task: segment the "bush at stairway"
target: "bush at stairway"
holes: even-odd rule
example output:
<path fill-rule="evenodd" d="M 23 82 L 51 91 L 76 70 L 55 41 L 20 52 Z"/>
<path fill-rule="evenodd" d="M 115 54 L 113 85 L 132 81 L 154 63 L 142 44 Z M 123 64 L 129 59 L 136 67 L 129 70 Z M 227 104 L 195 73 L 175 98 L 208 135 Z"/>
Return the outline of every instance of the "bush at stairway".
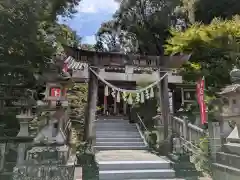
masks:
<path fill-rule="evenodd" d="M 84 124 L 85 110 L 87 103 L 87 101 L 88 87 L 86 83 L 76 83 L 68 90 L 67 95 L 68 101 L 69 99 L 70 109 L 69 114 L 71 119 L 77 121 L 77 122 L 72 121 L 72 126 L 75 130 L 76 129 L 79 140 L 82 140 L 84 129 Z"/>

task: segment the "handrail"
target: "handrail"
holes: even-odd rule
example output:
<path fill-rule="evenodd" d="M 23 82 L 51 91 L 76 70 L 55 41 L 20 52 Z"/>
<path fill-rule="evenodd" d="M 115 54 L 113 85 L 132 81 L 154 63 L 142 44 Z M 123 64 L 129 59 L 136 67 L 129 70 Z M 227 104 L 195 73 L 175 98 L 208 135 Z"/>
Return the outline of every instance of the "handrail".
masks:
<path fill-rule="evenodd" d="M 200 133 L 204 133 L 204 130 L 201 128 L 189 122 L 188 124 L 187 122 L 187 126 L 193 130 L 194 130 Z M 184 123 L 184 120 L 178 117 L 174 116 L 172 116 L 174 119 L 180 123 Z"/>
<path fill-rule="evenodd" d="M 174 116 L 171 117 L 173 118 L 177 121 L 181 123 L 184 123 L 184 120 L 178 117 Z"/>
<path fill-rule="evenodd" d="M 198 147 L 192 143 L 192 142 L 185 139 L 181 136 L 179 137 L 183 142 L 184 140 L 184 142 L 186 145 L 189 144 L 193 147 L 197 149 L 199 149 L 199 147 Z"/>
<path fill-rule="evenodd" d="M 188 125 L 189 129 L 190 128 L 201 133 L 204 133 L 204 130 L 197 126 L 190 123 Z"/>
<path fill-rule="evenodd" d="M 148 130 L 141 118 L 138 113 L 136 113 L 138 118 L 145 130 L 145 131 L 149 131 Z"/>

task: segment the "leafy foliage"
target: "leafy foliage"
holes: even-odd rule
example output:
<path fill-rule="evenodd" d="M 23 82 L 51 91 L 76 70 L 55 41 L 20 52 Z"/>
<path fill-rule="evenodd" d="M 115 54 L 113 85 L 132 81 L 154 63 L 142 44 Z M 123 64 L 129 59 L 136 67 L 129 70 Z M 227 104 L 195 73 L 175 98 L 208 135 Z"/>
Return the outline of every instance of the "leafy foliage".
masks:
<path fill-rule="evenodd" d="M 195 150 L 193 154 L 190 157 L 190 162 L 194 164 L 197 171 L 204 172 L 208 174 L 209 176 L 211 173 L 210 164 L 211 166 L 211 164 L 209 160 L 210 159 L 209 146 L 208 137 L 205 137 L 201 139 L 200 138 L 199 149 Z"/>
<path fill-rule="evenodd" d="M 85 110 L 87 103 L 87 99 L 88 89 L 87 84 L 85 84 L 75 83 L 72 88 L 69 89 L 67 95 L 68 101 L 69 99 L 70 109 L 70 118 L 73 120 L 75 120 L 73 122 L 73 127 L 76 128 L 78 139 L 78 140 L 82 139 L 84 130 L 84 124 Z M 74 122 L 75 121 L 77 121 L 78 122 Z"/>
<path fill-rule="evenodd" d="M 69 27 L 67 25 L 61 24 L 55 23 L 52 27 L 53 36 L 55 37 L 54 41 L 55 39 L 56 46 L 58 51 L 63 51 L 62 44 L 67 45 L 73 47 L 80 47 L 81 37 L 79 37 L 75 31 L 74 31 Z"/>
<path fill-rule="evenodd" d="M 201 22 L 207 24 L 211 23 L 212 19 L 216 18 L 217 17 L 225 19 L 230 19 L 235 15 L 239 14 L 240 10 L 240 2 L 237 0 L 210 0 L 212 1 L 206 0 L 181 0 L 181 5 L 182 13 L 186 15 L 187 16 L 190 23 Z"/>
<path fill-rule="evenodd" d="M 8 92 L 11 92 L 12 87 L 20 84 L 25 87 L 21 89 L 30 89 L 34 87 L 36 83 L 34 76 L 33 76 L 35 72 L 44 71 L 48 66 L 52 55 L 56 53 L 56 51 L 61 43 L 68 44 L 73 44 L 79 41 L 75 32 L 66 26 L 57 23 L 57 16 L 68 16 L 74 12 L 74 7 L 81 1 L 77 0 L 55 0 L 51 1 L 41 0 L 37 1 L 27 0 L 16 0 L 12 1 L 0 1 L 0 12 L 1 22 L 0 27 L 1 31 L 0 36 L 0 82 L 8 86 Z M 6 109 L 1 109 L 1 113 L 6 114 L 0 117 L 0 121 L 6 125 L 4 129 L 18 129 L 16 122 L 17 121 L 15 117 L 16 113 L 14 110 L 5 108 Z M 21 96 L 26 92 L 22 92 Z M 2 90 L 6 92 L 6 89 Z"/>
<path fill-rule="evenodd" d="M 57 42 L 64 43 L 60 40 L 60 36 L 66 40 L 66 36 L 62 35 L 66 33 L 66 26 L 59 25 L 56 21 L 58 15 L 66 15 L 73 11 L 74 6 L 78 4 L 80 1 L 64 0 L 49 1 L 43 0 L 38 1 L 24 0 L 18 0 L 14 1 L 2 1 L 0 4 L 0 10 L 1 22 L 0 26 L 1 30 L 0 43 L 0 53 L 1 65 L 0 69 L 1 77 L 0 81 L 6 83 L 14 84 L 23 83 L 27 83 L 34 84 L 33 72 L 42 70 L 46 68 L 50 57 L 55 53 L 56 49 L 55 45 Z M 67 32 L 72 32 L 69 28 Z"/>
<path fill-rule="evenodd" d="M 218 19 L 213 20 L 210 25 L 195 24 L 188 29 L 184 32 L 177 32 L 173 30 L 171 31 L 172 35 L 165 47 L 166 54 L 177 53 L 192 53 L 192 56 L 189 62 L 182 68 L 182 72 L 186 81 L 190 81 L 195 82 L 199 77 L 204 76 L 206 80 L 206 85 L 211 93 L 217 92 L 217 90 L 230 82 L 229 72 L 232 70 L 233 66 L 239 64 L 238 58 L 239 54 L 239 43 L 238 38 L 240 37 L 239 22 L 240 22 L 238 17 L 234 18 L 236 19 L 225 21 Z"/>
<path fill-rule="evenodd" d="M 135 52 L 143 54 L 156 55 L 163 54 L 163 45 L 166 39 L 169 35 L 168 29 L 172 24 L 175 17 L 173 14 L 174 9 L 178 3 L 178 0 L 173 0 L 169 1 L 165 0 L 124 0 L 120 2 L 120 6 L 119 10 L 114 14 L 113 20 L 110 21 L 103 24 L 99 31 L 99 40 L 98 44 L 103 44 L 112 47 L 116 47 L 115 45 L 119 43 L 120 48 L 117 49 L 128 52 Z"/>
<path fill-rule="evenodd" d="M 87 84 L 75 83 L 72 88 L 69 89 L 68 92 L 67 98 L 69 99 L 71 109 L 73 110 L 72 113 L 79 119 L 84 117 L 84 114 L 85 106 L 87 102 L 87 92 L 88 94 Z"/>
<path fill-rule="evenodd" d="M 98 50 L 105 51 L 115 51 L 117 48 L 118 42 L 118 38 L 120 34 L 117 23 L 115 20 L 113 20 L 103 23 L 97 33 L 97 46 Z"/>

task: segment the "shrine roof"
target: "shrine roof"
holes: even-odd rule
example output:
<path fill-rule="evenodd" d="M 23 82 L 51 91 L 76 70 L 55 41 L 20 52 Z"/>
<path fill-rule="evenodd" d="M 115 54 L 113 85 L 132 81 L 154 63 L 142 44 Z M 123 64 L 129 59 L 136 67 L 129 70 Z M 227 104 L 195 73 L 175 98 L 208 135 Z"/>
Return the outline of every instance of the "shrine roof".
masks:
<path fill-rule="evenodd" d="M 93 62 L 93 60 L 96 56 L 98 58 L 97 63 L 100 66 L 110 66 L 114 65 L 117 66 L 132 65 L 146 67 L 155 67 L 174 68 L 178 68 L 189 60 L 191 56 L 191 54 L 184 54 L 165 56 L 150 56 L 135 54 L 127 54 L 116 52 L 101 52 L 84 50 L 64 45 L 63 46 L 67 55 L 67 56 L 71 56 L 78 61 L 82 62 L 89 63 Z"/>
<path fill-rule="evenodd" d="M 217 94 L 221 95 L 225 95 L 232 92 L 236 92 L 237 90 L 240 86 L 240 84 L 231 84 L 233 85 L 229 85 L 222 89 L 222 91 Z"/>

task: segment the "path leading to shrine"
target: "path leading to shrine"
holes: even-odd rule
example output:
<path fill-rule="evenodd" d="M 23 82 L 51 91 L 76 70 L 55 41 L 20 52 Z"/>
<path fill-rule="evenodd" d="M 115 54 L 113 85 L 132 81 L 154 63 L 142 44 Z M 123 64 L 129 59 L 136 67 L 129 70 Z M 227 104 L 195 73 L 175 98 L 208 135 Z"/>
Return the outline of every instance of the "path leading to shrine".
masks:
<path fill-rule="evenodd" d="M 153 154 L 148 151 L 148 147 L 145 142 L 143 137 L 136 124 L 130 124 L 129 121 L 121 119 L 101 119 L 96 122 L 96 160 L 99 166 L 99 180 L 119 180 L 142 179 L 175 179 L 175 171 L 171 167 L 171 162 L 165 157 L 159 157 Z"/>

